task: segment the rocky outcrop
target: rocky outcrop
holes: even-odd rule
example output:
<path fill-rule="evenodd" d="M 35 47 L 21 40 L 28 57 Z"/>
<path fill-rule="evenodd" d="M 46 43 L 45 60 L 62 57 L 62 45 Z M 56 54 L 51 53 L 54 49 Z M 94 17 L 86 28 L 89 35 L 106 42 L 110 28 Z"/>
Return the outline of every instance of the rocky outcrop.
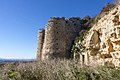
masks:
<path fill-rule="evenodd" d="M 115 65 L 115 66 L 119 66 L 120 68 L 120 6 L 116 6 L 113 10 L 109 11 L 110 12 L 99 20 L 98 21 L 91 29 L 89 32 L 89 33 L 86 37 L 84 43 L 86 43 L 85 45 L 88 49 L 87 53 L 89 54 L 89 64 L 91 64 L 93 62 L 97 62 L 98 64 L 101 63 L 111 63 Z"/>

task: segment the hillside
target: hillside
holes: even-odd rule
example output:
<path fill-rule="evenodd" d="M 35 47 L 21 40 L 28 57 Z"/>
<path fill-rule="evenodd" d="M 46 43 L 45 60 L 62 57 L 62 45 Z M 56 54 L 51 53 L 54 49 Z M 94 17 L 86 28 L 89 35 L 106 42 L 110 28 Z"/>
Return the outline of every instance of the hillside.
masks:
<path fill-rule="evenodd" d="M 120 51 L 119 53 L 120 45 L 119 46 L 120 39 L 119 35 L 120 23 L 119 25 L 120 21 L 120 17 L 119 19 L 120 13 L 120 6 L 118 5 L 116 6 L 112 4 L 112 5 L 109 4 L 105 7 L 104 7 L 100 14 L 97 16 L 96 17 L 98 20 L 94 23 L 93 27 L 89 30 L 88 30 L 81 32 L 80 33 L 80 34 L 76 39 L 72 49 L 73 52 L 75 57 L 78 56 L 76 57 L 80 58 L 80 60 L 82 64 L 91 65 L 99 65 L 112 64 L 116 66 L 116 67 L 120 67 Z"/>

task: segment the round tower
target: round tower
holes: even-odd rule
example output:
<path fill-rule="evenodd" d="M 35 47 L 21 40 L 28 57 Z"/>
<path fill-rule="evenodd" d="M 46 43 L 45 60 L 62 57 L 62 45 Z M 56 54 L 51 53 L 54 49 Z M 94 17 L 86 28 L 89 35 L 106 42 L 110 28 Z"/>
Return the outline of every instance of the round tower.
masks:
<path fill-rule="evenodd" d="M 42 53 L 43 45 L 44 41 L 45 31 L 44 29 L 40 29 L 38 32 L 38 41 L 37 54 L 37 60 L 40 60 L 42 57 Z"/>
<path fill-rule="evenodd" d="M 58 57 L 61 58 L 65 58 L 67 56 L 66 51 L 66 41 L 65 26 L 65 18 L 50 18 L 47 25 L 46 24 L 45 34 L 45 38 L 43 46 L 43 52 L 42 50 L 43 54 L 43 59 L 58 58 Z"/>

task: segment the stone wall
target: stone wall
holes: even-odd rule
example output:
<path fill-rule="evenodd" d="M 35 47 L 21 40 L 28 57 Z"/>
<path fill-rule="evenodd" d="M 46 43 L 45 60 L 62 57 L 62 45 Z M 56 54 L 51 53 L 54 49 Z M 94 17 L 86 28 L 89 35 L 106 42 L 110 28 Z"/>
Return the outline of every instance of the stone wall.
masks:
<path fill-rule="evenodd" d="M 66 32 L 66 45 L 67 53 L 71 54 L 70 53 L 71 51 L 71 47 L 75 38 L 80 31 L 82 27 L 81 26 L 81 19 L 78 17 L 75 17 L 67 19 L 66 20 L 65 28 Z"/>
<path fill-rule="evenodd" d="M 42 45 L 38 45 L 37 56 L 38 59 L 42 59 L 42 60 L 46 59 L 57 58 L 70 58 L 71 53 L 70 51 L 72 44 L 73 41 L 81 29 L 81 22 L 80 24 L 81 19 L 79 17 L 75 17 L 67 19 L 66 20 L 63 16 L 63 18 L 50 18 L 47 25 L 46 24 L 45 33 L 44 39 L 40 36 L 38 40 L 38 44 L 42 43 Z M 41 35 L 41 34 L 42 33 L 38 34 Z"/>
<path fill-rule="evenodd" d="M 38 32 L 38 41 L 37 54 L 37 59 L 38 61 L 41 57 L 42 59 L 42 55 L 41 52 L 42 54 L 43 45 L 44 41 L 45 31 L 44 29 L 40 29 Z"/>
<path fill-rule="evenodd" d="M 42 53 L 44 57 L 42 58 L 46 58 L 44 59 L 49 58 L 57 57 L 60 56 L 58 57 L 66 56 L 65 52 L 66 54 L 66 48 L 65 50 L 66 46 L 66 42 L 65 29 L 65 19 L 63 18 L 55 18 L 53 19 L 54 18 L 50 19 L 47 25 L 46 24 L 45 34 L 45 38 L 43 48 L 43 52 Z"/>

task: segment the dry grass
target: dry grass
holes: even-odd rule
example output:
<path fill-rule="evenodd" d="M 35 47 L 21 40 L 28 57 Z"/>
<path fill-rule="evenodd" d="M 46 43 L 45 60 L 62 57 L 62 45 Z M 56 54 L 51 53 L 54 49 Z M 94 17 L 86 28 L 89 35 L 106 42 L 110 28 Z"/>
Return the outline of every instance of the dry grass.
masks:
<path fill-rule="evenodd" d="M 35 62 L 21 63 L 16 63 L 6 64 L 0 67 L 0 80 L 120 80 L 120 70 L 118 70 L 113 67 L 107 66 L 97 67 L 91 68 L 93 67 L 82 66 L 78 63 L 76 61 L 70 60 L 62 60 L 58 59 L 60 60 L 44 61 Z"/>

